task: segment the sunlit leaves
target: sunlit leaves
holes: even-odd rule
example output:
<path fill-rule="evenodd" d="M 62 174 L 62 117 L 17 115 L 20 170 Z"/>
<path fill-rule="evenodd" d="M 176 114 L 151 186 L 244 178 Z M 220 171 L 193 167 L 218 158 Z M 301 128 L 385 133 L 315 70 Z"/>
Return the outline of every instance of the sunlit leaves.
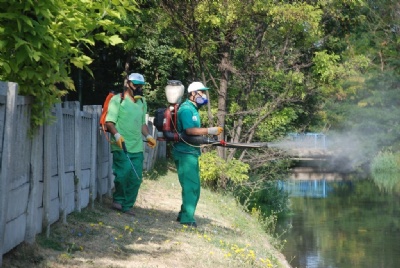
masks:
<path fill-rule="evenodd" d="M 236 185 L 244 182 L 249 179 L 248 173 L 250 169 L 249 165 L 240 161 L 236 159 L 232 159 L 227 161 L 219 157 L 215 152 L 208 152 L 201 155 L 199 159 L 199 164 L 202 184 L 207 186 L 211 188 L 221 188 L 225 189 L 229 185 Z"/>
<path fill-rule="evenodd" d="M 118 23 L 127 13 L 138 9 L 135 2 L 128 0 L 98 1 L 78 0 L 43 0 L 39 1 L 24 1 L 24 5 L 16 1 L 8 1 L 1 4 L 0 13 L 0 69 L 1 79 L 16 82 L 20 85 L 20 93 L 34 96 L 40 100 L 34 102 L 32 121 L 33 125 L 41 124 L 49 118 L 50 109 L 65 92 L 58 89 L 55 85 L 71 90 L 75 89 L 73 82 L 69 75 L 71 64 L 92 73 L 88 68 L 93 60 L 86 54 L 84 49 L 92 47 L 99 41 L 109 45 L 117 45 L 123 43 L 119 34 L 126 32 L 126 28 Z"/>
<path fill-rule="evenodd" d="M 70 59 L 71 63 L 75 65 L 77 67 L 81 69 L 84 67 L 82 66 L 89 65 L 92 61 L 92 59 L 84 55 L 78 57 L 74 57 Z"/>
<path fill-rule="evenodd" d="M 118 44 L 124 43 L 123 42 L 123 41 L 118 35 L 114 35 L 110 37 L 109 37 L 106 43 L 114 46 Z"/>
<path fill-rule="evenodd" d="M 304 32 L 308 33 L 303 37 L 313 40 L 321 34 L 320 22 L 322 15 L 322 11 L 318 7 L 299 2 L 295 2 L 293 3 L 284 3 L 272 6 L 269 11 L 269 15 L 273 18 L 273 26 L 277 27 L 283 34 L 291 33 L 294 34 Z"/>
<path fill-rule="evenodd" d="M 325 81 L 326 82 L 332 82 L 335 78 L 336 74 L 337 76 L 336 70 L 338 66 L 338 62 L 340 58 L 338 55 L 332 54 L 327 53 L 327 51 L 322 51 L 320 52 L 316 52 L 313 60 L 314 64 L 314 71 L 320 76 L 321 80 Z"/>
<path fill-rule="evenodd" d="M 299 112 L 298 108 L 288 107 L 281 110 L 275 112 L 270 116 L 268 120 L 263 121 L 261 125 L 257 134 L 260 140 L 273 140 L 280 137 L 285 135 L 291 129 L 290 125 L 293 121 L 297 119 Z"/>

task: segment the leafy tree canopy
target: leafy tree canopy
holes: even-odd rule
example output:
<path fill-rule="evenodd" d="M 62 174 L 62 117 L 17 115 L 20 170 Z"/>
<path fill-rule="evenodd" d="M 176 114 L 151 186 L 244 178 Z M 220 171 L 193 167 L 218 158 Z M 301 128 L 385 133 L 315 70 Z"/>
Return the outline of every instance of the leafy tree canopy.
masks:
<path fill-rule="evenodd" d="M 74 90 L 75 86 L 70 76 L 71 65 L 89 72 L 92 72 L 88 67 L 92 61 L 83 51 L 92 47 L 99 42 L 109 45 L 117 45 L 123 42 L 120 35 L 126 32 L 127 28 L 117 22 L 125 17 L 128 11 L 135 12 L 137 8 L 134 1 L 123 0 L 101 1 L 77 0 L 22 0 L 12 1 L 0 0 L 0 80 L 18 82 L 20 94 L 33 96 L 35 100 L 32 113 L 32 125 L 37 126 L 49 119 L 50 110 L 54 103 L 59 102 L 61 96 L 65 94 L 67 90 Z"/>

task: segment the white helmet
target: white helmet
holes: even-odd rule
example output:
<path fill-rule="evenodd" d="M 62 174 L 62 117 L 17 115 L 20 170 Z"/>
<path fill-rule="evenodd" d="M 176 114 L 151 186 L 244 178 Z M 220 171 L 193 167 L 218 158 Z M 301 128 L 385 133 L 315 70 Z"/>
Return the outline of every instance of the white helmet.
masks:
<path fill-rule="evenodd" d="M 198 82 L 195 82 L 191 83 L 188 87 L 188 93 L 195 91 L 202 90 L 206 90 L 210 89 L 206 87 L 202 84 L 204 83 Z"/>

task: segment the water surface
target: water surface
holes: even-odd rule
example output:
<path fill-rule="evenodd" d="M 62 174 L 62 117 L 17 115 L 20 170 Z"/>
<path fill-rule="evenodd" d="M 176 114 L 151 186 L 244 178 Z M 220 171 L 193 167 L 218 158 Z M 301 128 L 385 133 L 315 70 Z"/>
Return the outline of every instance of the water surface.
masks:
<path fill-rule="evenodd" d="M 305 268 L 380 268 L 400 268 L 400 196 L 379 190 L 372 180 L 354 178 L 347 180 L 327 180 L 321 173 L 320 178 L 310 180 L 292 179 L 282 185 L 291 193 L 290 201 L 294 215 L 279 224 L 277 229 L 279 233 L 290 225 L 293 227 L 281 238 L 287 240 L 283 252 L 292 267 Z"/>

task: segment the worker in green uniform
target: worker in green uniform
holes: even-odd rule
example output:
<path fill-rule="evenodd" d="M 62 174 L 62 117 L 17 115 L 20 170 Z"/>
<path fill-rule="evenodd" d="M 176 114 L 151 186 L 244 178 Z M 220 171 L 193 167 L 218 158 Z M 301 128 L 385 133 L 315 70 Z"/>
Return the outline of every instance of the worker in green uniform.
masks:
<path fill-rule="evenodd" d="M 198 227 L 194 217 L 195 212 L 200 196 L 200 182 L 199 163 L 198 159 L 201 153 L 200 148 L 183 141 L 174 144 L 173 154 L 178 174 L 179 180 L 182 190 L 182 205 L 177 220 L 182 224 L 192 227 Z M 200 82 L 192 82 L 188 88 L 188 97 L 186 101 L 180 104 L 177 117 L 177 130 L 181 135 L 184 131 L 188 135 L 219 135 L 223 129 L 219 127 L 202 128 L 198 109 L 209 102 L 208 101 L 205 91 L 209 89 Z"/>
<path fill-rule="evenodd" d="M 113 154 L 113 168 L 114 179 L 113 208 L 134 216 L 132 208 L 137 198 L 139 189 L 142 182 L 142 178 L 143 162 L 144 158 L 143 153 L 143 134 L 149 147 L 153 149 L 156 145 L 156 141 L 150 134 L 145 119 L 147 111 L 147 104 L 143 96 L 142 88 L 145 83 L 144 78 L 140 73 L 131 73 L 128 78 L 126 89 L 123 96 L 116 94 L 110 101 L 106 118 L 106 127 L 112 135 L 111 142 L 111 150 Z M 126 152 L 123 151 L 123 145 L 125 145 Z"/>

